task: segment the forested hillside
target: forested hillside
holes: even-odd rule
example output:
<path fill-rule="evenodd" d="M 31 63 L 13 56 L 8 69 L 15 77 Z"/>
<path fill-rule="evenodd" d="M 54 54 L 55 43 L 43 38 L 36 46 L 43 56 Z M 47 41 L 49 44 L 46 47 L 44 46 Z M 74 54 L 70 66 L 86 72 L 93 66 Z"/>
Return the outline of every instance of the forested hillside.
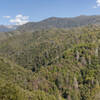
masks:
<path fill-rule="evenodd" d="M 69 18 L 65 18 L 53 17 L 43 20 L 39 22 L 30 22 L 26 24 L 22 25 L 17 28 L 17 30 L 23 31 L 27 31 L 27 32 L 31 31 L 32 32 L 38 30 L 44 29 L 59 28 L 71 28 L 75 27 L 86 26 L 92 24 L 100 24 L 100 16 L 98 15 L 99 16 L 93 15 L 95 16 L 89 16 L 81 15 L 81 16 Z"/>
<path fill-rule="evenodd" d="M 86 26 L 68 29 L 61 29 L 56 28 L 39 30 L 33 32 L 21 31 L 8 32 L 8 34 L 12 34 L 12 36 L 8 35 L 5 39 L 1 39 L 0 42 L 0 100 L 99 100 L 100 98 L 100 26 L 98 25 L 90 25 Z"/>

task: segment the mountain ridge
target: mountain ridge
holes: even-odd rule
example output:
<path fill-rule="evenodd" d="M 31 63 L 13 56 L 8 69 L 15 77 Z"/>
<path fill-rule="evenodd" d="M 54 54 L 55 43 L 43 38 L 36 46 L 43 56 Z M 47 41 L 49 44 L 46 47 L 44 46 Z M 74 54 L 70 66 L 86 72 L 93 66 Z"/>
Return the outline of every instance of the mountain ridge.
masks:
<path fill-rule="evenodd" d="M 21 26 L 18 27 L 17 30 L 24 31 L 34 31 L 43 29 L 58 28 L 71 28 L 75 27 L 84 26 L 91 24 L 100 24 L 100 15 L 96 15 L 90 16 L 80 15 L 82 16 L 72 17 L 65 18 L 55 17 L 51 17 L 38 22 L 30 22 Z"/>

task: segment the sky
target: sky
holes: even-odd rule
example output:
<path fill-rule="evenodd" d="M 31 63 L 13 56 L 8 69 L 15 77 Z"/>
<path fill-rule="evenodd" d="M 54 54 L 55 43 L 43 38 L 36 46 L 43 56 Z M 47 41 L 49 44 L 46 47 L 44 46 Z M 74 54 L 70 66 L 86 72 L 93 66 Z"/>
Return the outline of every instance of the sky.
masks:
<path fill-rule="evenodd" d="M 83 15 L 100 15 L 100 0 L 0 0 L 0 24 L 9 25 L 15 24 L 17 25 L 21 25 L 26 23 L 30 21 L 35 22 L 42 20 L 49 17 L 73 17 Z"/>

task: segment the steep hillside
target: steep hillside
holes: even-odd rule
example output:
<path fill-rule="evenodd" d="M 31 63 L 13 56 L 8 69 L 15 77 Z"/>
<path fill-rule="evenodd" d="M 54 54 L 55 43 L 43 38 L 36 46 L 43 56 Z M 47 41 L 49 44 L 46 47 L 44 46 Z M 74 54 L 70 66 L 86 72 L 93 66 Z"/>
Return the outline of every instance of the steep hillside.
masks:
<path fill-rule="evenodd" d="M 43 29 L 58 28 L 70 28 L 74 27 L 85 26 L 91 24 L 100 24 L 100 16 L 87 16 L 84 15 L 80 16 L 72 18 L 59 18 L 55 17 L 49 18 L 39 22 L 31 22 L 24 25 L 18 27 L 18 30 L 25 31 L 34 31 Z"/>
<path fill-rule="evenodd" d="M 15 31 L 13 34 L 17 32 L 19 32 L 19 35 L 14 35 L 8 38 L 1 42 L 0 43 L 0 80 L 0 99 L 7 100 L 11 99 L 12 100 L 25 100 L 99 100 L 100 98 L 100 44 L 100 26 L 98 25 L 91 25 L 87 26 L 69 29 L 56 29 L 56 28 L 32 32 L 28 32 L 24 31 L 23 33 L 19 31 Z"/>
<path fill-rule="evenodd" d="M 52 29 L 39 31 L 31 32 L 23 32 L 23 34 L 11 37 L 0 44 L 3 44 L 1 45 L 0 46 L 0 51 L 1 55 L 3 55 L 7 57 L 12 60 L 18 64 L 22 66 L 24 66 L 24 68 L 30 69 L 34 71 L 38 69 L 38 68 L 42 66 L 46 66 L 56 62 L 62 55 L 62 52 L 67 49 L 71 47 L 73 47 L 73 45 L 86 42 L 91 42 L 96 41 L 95 39 L 96 37 L 94 33 L 94 30 L 97 33 L 99 33 L 99 26 L 87 26 L 89 27 L 77 28 L 69 30 L 63 29 Z M 90 36 L 92 38 L 89 38 Z M 89 37 L 88 36 L 89 34 Z"/>
<path fill-rule="evenodd" d="M 48 100 L 46 99 L 51 100 L 51 99 L 53 100 L 57 100 L 54 95 L 51 95 L 47 93 L 40 90 L 37 90 L 33 89 L 33 82 L 34 76 L 32 72 L 30 71 L 28 71 L 17 65 L 6 59 L 2 57 L 0 57 L 0 100 L 39 100 L 40 98 L 44 100 Z"/>

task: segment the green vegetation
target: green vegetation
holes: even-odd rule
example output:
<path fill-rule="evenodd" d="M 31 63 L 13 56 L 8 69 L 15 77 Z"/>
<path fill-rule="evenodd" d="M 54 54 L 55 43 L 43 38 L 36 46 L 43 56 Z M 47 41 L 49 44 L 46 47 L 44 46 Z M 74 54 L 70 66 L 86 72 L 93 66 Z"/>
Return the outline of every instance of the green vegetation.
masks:
<path fill-rule="evenodd" d="M 88 26 L 69 29 L 51 29 L 43 30 L 32 32 L 25 32 L 25 30 L 22 34 L 20 31 L 15 31 L 13 35 L 0 42 L 0 100 L 99 100 L 100 98 L 100 43 L 100 30 L 99 26 L 95 25 L 90 25 Z M 11 34 L 10 32 L 7 34 Z"/>

